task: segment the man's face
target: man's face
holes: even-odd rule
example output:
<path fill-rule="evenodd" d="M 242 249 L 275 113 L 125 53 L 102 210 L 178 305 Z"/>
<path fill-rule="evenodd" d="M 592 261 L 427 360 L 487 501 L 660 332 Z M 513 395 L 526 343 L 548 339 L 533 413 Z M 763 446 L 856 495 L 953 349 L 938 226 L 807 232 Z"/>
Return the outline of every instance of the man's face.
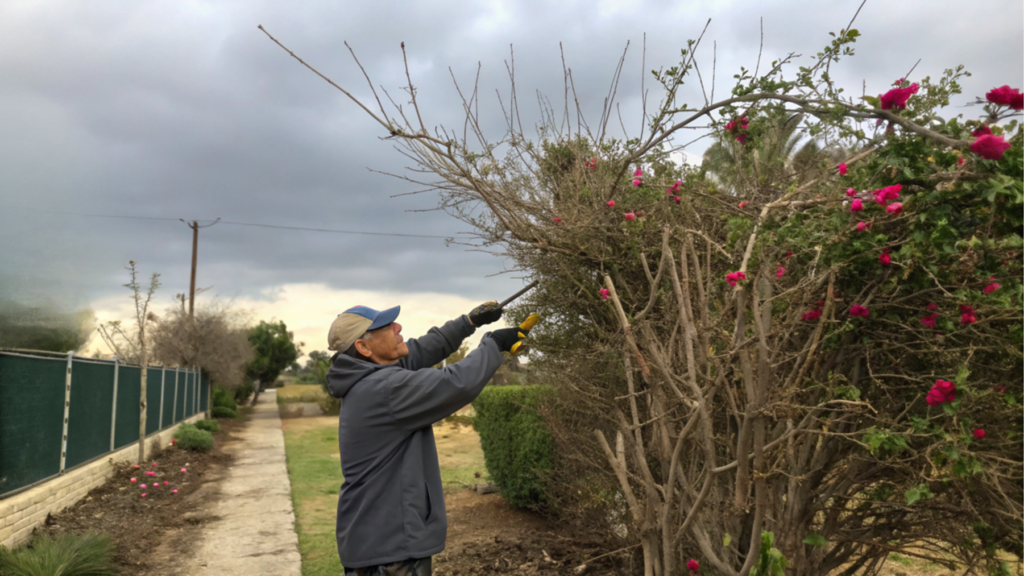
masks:
<path fill-rule="evenodd" d="M 409 354 L 409 350 L 401 334 L 402 327 L 397 321 L 373 331 L 369 339 L 356 341 L 363 344 L 369 353 L 359 351 L 376 363 L 384 365 L 395 363 Z"/>

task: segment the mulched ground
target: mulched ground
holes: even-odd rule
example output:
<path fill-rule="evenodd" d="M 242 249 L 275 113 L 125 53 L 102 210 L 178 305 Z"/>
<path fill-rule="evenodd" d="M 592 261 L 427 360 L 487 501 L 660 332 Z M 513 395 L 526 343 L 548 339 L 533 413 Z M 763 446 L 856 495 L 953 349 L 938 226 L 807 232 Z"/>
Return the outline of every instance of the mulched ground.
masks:
<path fill-rule="evenodd" d="M 115 559 L 122 574 L 149 576 L 172 574 L 181 557 L 190 555 L 201 532 L 202 523 L 210 519 L 191 513 L 203 508 L 202 504 L 215 495 L 216 479 L 224 476 L 232 458 L 220 449 L 231 437 L 231 433 L 242 425 L 243 420 L 221 420 L 220 432 L 214 434 L 215 448 L 206 453 L 178 449 L 174 446 L 165 446 L 161 454 L 151 455 L 148 462 L 136 469 L 134 464 L 118 464 L 111 478 L 104 485 L 93 490 L 75 505 L 59 513 L 48 517 L 45 525 L 37 529 L 36 533 L 48 534 L 102 532 L 110 536 L 116 545 Z M 156 471 L 156 477 L 143 475 L 144 470 Z M 160 485 L 154 489 L 153 480 L 159 481 Z M 138 480 L 134 483 L 129 482 L 132 477 Z M 205 482 L 209 488 L 201 489 Z"/>
<path fill-rule="evenodd" d="M 433 573 L 437 576 L 466 576 L 504 574 L 522 574 L 608 576 L 635 573 L 631 564 L 632 550 L 614 552 L 615 545 L 591 536 L 566 533 L 563 527 L 538 515 L 512 509 L 497 493 L 482 495 L 466 488 L 445 495 L 449 526 L 445 551 L 433 557 Z"/>

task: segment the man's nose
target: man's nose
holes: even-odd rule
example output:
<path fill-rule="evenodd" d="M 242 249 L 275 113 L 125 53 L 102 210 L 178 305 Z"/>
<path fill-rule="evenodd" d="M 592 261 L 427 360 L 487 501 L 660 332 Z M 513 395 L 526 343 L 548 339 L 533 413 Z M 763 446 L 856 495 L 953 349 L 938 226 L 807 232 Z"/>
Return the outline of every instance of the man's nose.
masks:
<path fill-rule="evenodd" d="M 402 327 L 399 323 L 395 322 L 392 324 L 394 325 L 394 329 L 396 334 L 400 333 L 402 329 Z"/>

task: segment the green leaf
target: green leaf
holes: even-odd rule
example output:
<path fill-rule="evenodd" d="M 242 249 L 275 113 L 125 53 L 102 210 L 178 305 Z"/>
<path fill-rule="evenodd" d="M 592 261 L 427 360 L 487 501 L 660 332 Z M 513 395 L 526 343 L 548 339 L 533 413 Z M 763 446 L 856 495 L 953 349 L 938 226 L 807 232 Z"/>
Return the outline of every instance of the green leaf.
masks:
<path fill-rule="evenodd" d="M 880 108 L 880 98 L 873 96 L 862 96 L 860 100 L 863 100 L 873 107 L 876 108 Z"/>
<path fill-rule="evenodd" d="M 908 505 L 912 505 L 922 499 L 929 499 L 934 497 L 934 496 L 926 484 L 919 484 L 917 487 L 910 489 L 905 492 L 905 498 Z"/>
<path fill-rule="evenodd" d="M 815 533 L 810 533 L 803 539 L 802 543 L 810 545 L 816 547 L 822 547 L 826 545 L 827 541 L 822 535 Z"/>
<path fill-rule="evenodd" d="M 727 548 L 730 544 L 732 539 L 730 534 L 727 533 L 724 535 L 723 544 Z"/>

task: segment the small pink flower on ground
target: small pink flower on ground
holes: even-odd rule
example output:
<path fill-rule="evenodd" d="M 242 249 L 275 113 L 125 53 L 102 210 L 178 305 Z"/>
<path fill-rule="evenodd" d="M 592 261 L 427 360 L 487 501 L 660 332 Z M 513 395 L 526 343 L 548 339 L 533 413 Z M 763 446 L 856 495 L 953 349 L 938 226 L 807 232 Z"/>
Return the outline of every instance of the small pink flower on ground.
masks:
<path fill-rule="evenodd" d="M 839 163 L 837 169 L 838 167 L 838 174 L 842 176 L 847 174 L 848 173 L 848 169 L 846 164 L 844 163 Z"/>
<path fill-rule="evenodd" d="M 681 202 L 681 198 L 678 196 L 673 196 L 673 200 L 677 203 Z"/>
<path fill-rule="evenodd" d="M 152 465 L 153 466 L 155 467 L 159 465 L 158 464 L 157 462 L 153 462 Z"/>
<path fill-rule="evenodd" d="M 860 317 L 869 317 L 869 310 L 865 307 L 858 305 L 852 305 L 849 312 L 851 316 Z"/>
<path fill-rule="evenodd" d="M 172 447 L 174 445 L 176 445 L 177 441 L 177 439 L 172 439 L 171 443 Z"/>
<path fill-rule="evenodd" d="M 137 482 L 137 478 L 133 477 L 129 479 L 131 483 L 135 483 Z"/>
<path fill-rule="evenodd" d="M 890 204 L 886 207 L 886 212 L 891 214 L 898 215 L 902 212 L 903 204 L 898 202 Z"/>
<path fill-rule="evenodd" d="M 965 163 L 965 159 L 961 156 L 962 157 L 958 157 L 957 162 L 958 165 L 962 165 Z"/>
<path fill-rule="evenodd" d="M 777 278 L 779 278 L 783 277 L 786 271 L 785 268 L 781 267 L 778 267 L 775 273 Z"/>
<path fill-rule="evenodd" d="M 850 209 L 851 212 L 859 212 L 863 210 L 863 202 L 859 199 L 855 199 L 851 202 Z"/>
<path fill-rule="evenodd" d="M 793 254 L 793 252 L 792 251 L 788 251 L 785 256 L 785 258 L 788 258 L 792 256 Z"/>
<path fill-rule="evenodd" d="M 930 302 L 926 307 L 927 309 L 932 311 L 937 310 L 938 306 L 935 302 Z"/>
<path fill-rule="evenodd" d="M 1003 155 L 1012 145 L 1001 136 L 987 135 L 983 135 L 971 144 L 971 150 L 983 158 L 993 160 L 997 160 L 1001 159 Z"/>
<path fill-rule="evenodd" d="M 642 176 L 642 171 L 640 167 L 637 167 L 634 173 L 635 178 L 636 177 L 638 177 Z"/>
<path fill-rule="evenodd" d="M 609 289 L 601 288 L 599 291 L 600 295 L 602 299 L 609 299 L 610 297 L 610 291 Z"/>
<path fill-rule="evenodd" d="M 880 253 L 879 259 L 880 263 L 884 266 L 889 266 L 891 263 L 891 258 L 890 254 L 886 253 L 882 253 L 881 255 Z"/>
<path fill-rule="evenodd" d="M 985 429 L 977 428 L 973 430 L 973 434 L 976 439 L 984 439 L 986 435 L 986 434 L 984 430 Z"/>
<path fill-rule="evenodd" d="M 857 191 L 853 188 L 848 188 L 845 193 L 849 197 L 853 197 L 856 195 Z"/>
<path fill-rule="evenodd" d="M 1019 111 L 1024 103 L 1024 98 L 1019 89 L 1012 89 L 1007 85 L 993 89 L 986 94 L 986 98 L 988 101 L 1001 106 L 1008 106 Z"/>
<path fill-rule="evenodd" d="M 925 326 L 930 329 L 935 329 L 936 325 L 936 320 L 940 315 L 937 313 L 933 313 L 921 318 L 920 322 Z"/>
<path fill-rule="evenodd" d="M 635 220 L 636 216 L 633 212 L 627 212 L 629 213 L 625 213 L 624 217 L 627 221 L 631 221 Z"/>
<path fill-rule="evenodd" d="M 687 561 L 686 565 L 688 569 L 692 572 L 697 572 L 699 569 L 699 563 L 695 559 L 691 559 Z"/>
<path fill-rule="evenodd" d="M 146 484 L 142 484 L 141 483 L 140 488 L 144 489 L 148 487 L 147 486 Z"/>
<path fill-rule="evenodd" d="M 152 484 L 151 487 L 152 488 L 154 489 L 160 486 L 160 483 L 158 482 L 156 482 Z"/>
<path fill-rule="evenodd" d="M 182 473 L 186 473 L 187 471 L 187 469 L 186 468 L 182 468 L 181 471 Z"/>
<path fill-rule="evenodd" d="M 553 222 L 557 224 L 562 222 L 562 219 L 557 217 L 555 217 L 554 219 L 553 217 Z"/>
<path fill-rule="evenodd" d="M 879 96 L 881 109 L 886 110 L 892 109 L 897 110 L 905 109 L 910 96 L 917 93 L 919 89 L 919 85 L 915 83 L 907 87 L 903 88 L 895 88 L 890 90 L 884 94 Z"/>
<path fill-rule="evenodd" d="M 870 226 L 870 222 L 868 222 L 860 221 L 856 226 L 857 231 L 858 231 L 862 232 L 867 230 Z"/>
<path fill-rule="evenodd" d="M 983 290 L 983 294 L 988 294 L 997 290 L 1002 286 L 998 283 L 993 283 L 986 286 Z"/>
<path fill-rule="evenodd" d="M 639 179 L 635 179 L 632 181 L 632 185 L 635 187 L 639 187 L 642 183 L 643 182 Z"/>
<path fill-rule="evenodd" d="M 744 201 L 743 201 L 738 204 L 738 208 L 742 209 L 748 205 L 748 202 Z"/>
<path fill-rule="evenodd" d="M 138 465 L 133 465 L 133 469 L 138 469 L 141 467 Z"/>
<path fill-rule="evenodd" d="M 144 498 L 148 495 L 146 493 L 142 493 L 140 496 L 140 497 Z"/>
<path fill-rule="evenodd" d="M 606 206 L 610 208 L 615 206 L 616 204 L 614 200 L 609 200 L 606 205 Z"/>
<path fill-rule="evenodd" d="M 971 135 L 974 137 L 979 137 L 985 135 L 992 135 L 993 133 L 991 129 L 988 125 L 982 125 L 974 130 Z"/>
<path fill-rule="evenodd" d="M 172 494 L 175 494 L 179 491 L 176 489 L 172 489 Z"/>
<path fill-rule="evenodd" d="M 165 486 L 169 485 L 169 482 L 166 481 L 162 484 Z"/>

